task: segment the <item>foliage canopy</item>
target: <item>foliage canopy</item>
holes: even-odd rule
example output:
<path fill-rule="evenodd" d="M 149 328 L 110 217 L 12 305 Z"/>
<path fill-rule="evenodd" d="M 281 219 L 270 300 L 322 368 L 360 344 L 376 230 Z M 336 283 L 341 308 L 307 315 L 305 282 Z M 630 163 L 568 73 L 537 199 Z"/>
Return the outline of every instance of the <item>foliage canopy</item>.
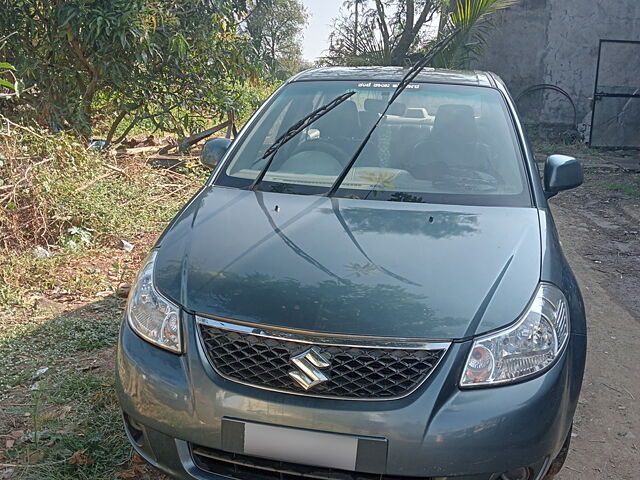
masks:
<path fill-rule="evenodd" d="M 302 56 L 300 32 L 307 22 L 308 15 L 300 0 L 265 0 L 258 3 L 247 19 L 247 28 L 256 51 L 266 66 L 267 72 L 271 77 L 283 80 L 287 78 L 298 71 L 302 62 Z"/>
<path fill-rule="evenodd" d="M 254 75 L 256 64 L 248 38 L 239 31 L 238 23 L 247 13 L 247 0 L 54 0 L 43 2 L 39 0 L 0 0 L 0 34 L 16 32 L 7 39 L 6 54 L 9 62 L 15 66 L 30 93 L 23 96 L 23 101 L 32 107 L 40 121 L 61 128 L 72 128 L 89 137 L 96 114 L 95 106 L 98 99 L 116 110 L 109 134 L 111 140 L 121 121 L 132 125 L 142 120 L 151 121 L 157 128 L 182 134 L 192 128 L 194 122 L 208 116 L 221 116 L 242 101 L 242 85 Z"/>

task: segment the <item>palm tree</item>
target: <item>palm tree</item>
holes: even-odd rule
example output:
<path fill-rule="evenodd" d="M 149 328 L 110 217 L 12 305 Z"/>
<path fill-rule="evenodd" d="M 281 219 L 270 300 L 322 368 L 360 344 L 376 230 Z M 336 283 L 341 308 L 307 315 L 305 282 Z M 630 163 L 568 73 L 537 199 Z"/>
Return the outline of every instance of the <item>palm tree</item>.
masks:
<path fill-rule="evenodd" d="M 517 3 L 520 0 L 456 0 L 444 5 L 438 38 L 444 38 L 458 30 L 462 33 L 454 39 L 440 52 L 434 58 L 431 65 L 435 67 L 455 69 L 467 68 L 470 60 L 475 57 L 481 56 L 487 44 L 487 40 L 495 28 L 495 14 Z"/>

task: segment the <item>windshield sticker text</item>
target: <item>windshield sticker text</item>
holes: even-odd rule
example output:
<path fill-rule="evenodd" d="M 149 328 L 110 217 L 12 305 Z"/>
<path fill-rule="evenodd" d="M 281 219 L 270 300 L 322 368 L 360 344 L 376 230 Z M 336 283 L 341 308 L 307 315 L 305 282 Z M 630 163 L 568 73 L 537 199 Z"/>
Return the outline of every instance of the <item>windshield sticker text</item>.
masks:
<path fill-rule="evenodd" d="M 364 82 L 357 85 L 358 88 L 397 88 L 399 83 L 378 83 L 368 82 Z M 410 84 L 406 86 L 406 89 L 419 89 L 421 85 L 417 84 Z"/>

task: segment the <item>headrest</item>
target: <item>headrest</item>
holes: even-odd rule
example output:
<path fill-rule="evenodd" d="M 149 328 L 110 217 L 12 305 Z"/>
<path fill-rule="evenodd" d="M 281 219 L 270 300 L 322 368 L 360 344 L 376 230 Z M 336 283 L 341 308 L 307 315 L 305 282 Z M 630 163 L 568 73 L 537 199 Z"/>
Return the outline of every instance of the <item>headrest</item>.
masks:
<path fill-rule="evenodd" d="M 380 114 L 384 109 L 386 102 L 382 100 L 370 98 L 365 100 L 364 105 L 364 110 L 368 112 L 376 113 Z"/>
<path fill-rule="evenodd" d="M 457 137 L 466 141 L 476 141 L 476 133 L 475 116 L 473 108 L 469 105 L 446 104 L 440 106 L 437 111 L 433 129 L 433 135 Z"/>
<path fill-rule="evenodd" d="M 350 138 L 357 137 L 360 126 L 360 121 L 356 104 L 352 100 L 348 100 L 337 106 L 334 110 L 318 120 L 314 126 L 320 130 L 320 136 L 325 139 L 328 138 Z"/>
<path fill-rule="evenodd" d="M 426 108 L 407 108 L 405 115 L 408 118 L 416 118 L 420 119 L 429 117 L 428 116 L 428 112 Z"/>
<path fill-rule="evenodd" d="M 475 120 L 474 109 L 469 105 L 446 104 L 439 106 L 436 116 L 436 124 L 439 120 L 440 122 L 458 120 Z"/>

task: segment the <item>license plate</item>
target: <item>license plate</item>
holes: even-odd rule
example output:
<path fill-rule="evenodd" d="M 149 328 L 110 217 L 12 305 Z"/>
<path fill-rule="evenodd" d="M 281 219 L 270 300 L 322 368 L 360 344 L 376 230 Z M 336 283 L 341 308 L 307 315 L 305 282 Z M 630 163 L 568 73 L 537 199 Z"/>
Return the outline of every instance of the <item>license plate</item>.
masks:
<path fill-rule="evenodd" d="M 223 449 L 236 453 L 298 464 L 353 471 L 367 471 L 383 473 L 386 465 L 386 456 L 387 444 L 386 439 L 353 436 L 255 423 L 225 418 L 223 422 Z"/>

